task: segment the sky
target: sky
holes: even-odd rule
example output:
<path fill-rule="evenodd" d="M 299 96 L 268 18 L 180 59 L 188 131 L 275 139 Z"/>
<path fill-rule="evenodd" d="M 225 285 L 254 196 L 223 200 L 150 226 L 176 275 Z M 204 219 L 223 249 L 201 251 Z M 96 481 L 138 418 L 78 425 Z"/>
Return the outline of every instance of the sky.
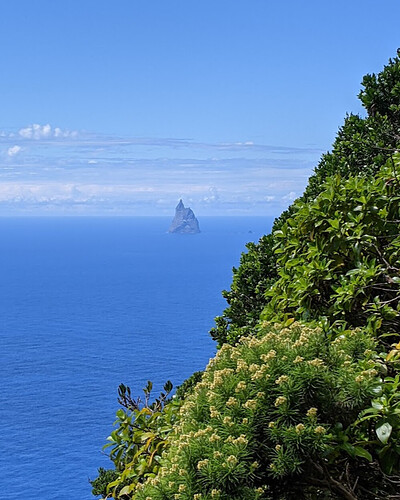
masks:
<path fill-rule="evenodd" d="M 199 215 L 244 215 L 277 216 L 302 192 L 321 155 L 329 149 L 347 112 L 365 114 L 357 98 L 364 73 L 379 72 L 400 46 L 400 2 L 396 0 L 277 1 L 263 0 L 67 0 L 14 0 L 0 3 L 0 215 L 171 215 L 180 198 Z"/>

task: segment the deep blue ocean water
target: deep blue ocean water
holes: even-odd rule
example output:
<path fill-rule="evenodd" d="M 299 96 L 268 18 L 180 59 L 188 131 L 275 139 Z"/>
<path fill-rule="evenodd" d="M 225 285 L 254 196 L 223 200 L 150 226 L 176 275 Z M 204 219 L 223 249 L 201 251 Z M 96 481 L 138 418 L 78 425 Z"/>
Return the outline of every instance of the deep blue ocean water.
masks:
<path fill-rule="evenodd" d="M 177 386 L 194 371 L 203 369 L 215 351 L 215 344 L 207 335 L 215 317 L 226 307 L 220 291 L 230 286 L 233 266 L 237 264 L 247 241 L 256 241 L 271 228 L 272 218 L 202 218 L 200 235 L 173 235 L 165 233 L 171 220 L 167 218 L 66 218 L 0 218 L 0 357 L 1 361 L 0 384 L 0 471 L 2 498 L 6 500 L 94 500 L 88 478 L 95 479 L 98 467 L 112 467 L 111 463 L 101 450 L 111 430 L 117 408 L 117 387 L 122 382 L 131 387 L 133 394 L 138 395 L 148 379 L 152 380 L 157 391 L 168 378 Z"/>

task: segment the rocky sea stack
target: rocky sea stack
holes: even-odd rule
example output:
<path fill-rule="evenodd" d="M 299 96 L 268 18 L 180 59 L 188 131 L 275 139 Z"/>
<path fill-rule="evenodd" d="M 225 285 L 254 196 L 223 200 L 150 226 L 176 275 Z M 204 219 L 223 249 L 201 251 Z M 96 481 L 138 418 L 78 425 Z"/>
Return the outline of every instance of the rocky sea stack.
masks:
<path fill-rule="evenodd" d="M 200 233 L 199 224 L 197 219 L 193 211 L 189 207 L 185 207 L 181 199 L 176 207 L 175 216 L 171 224 L 168 233 L 189 234 L 195 234 Z"/>

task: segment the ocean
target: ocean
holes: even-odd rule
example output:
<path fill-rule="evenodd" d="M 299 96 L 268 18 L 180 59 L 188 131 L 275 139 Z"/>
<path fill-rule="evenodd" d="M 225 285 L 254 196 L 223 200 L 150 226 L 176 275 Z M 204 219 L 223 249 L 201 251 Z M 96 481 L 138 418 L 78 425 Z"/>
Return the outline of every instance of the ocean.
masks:
<path fill-rule="evenodd" d="M 208 335 L 214 319 L 227 306 L 220 292 L 231 285 L 232 266 L 237 266 L 246 242 L 256 241 L 272 227 L 272 217 L 204 217 L 200 219 L 201 234 L 195 235 L 167 234 L 170 218 L 123 217 L 4 218 L 0 219 L 0 261 L 1 269 L 0 292 L 0 425 L 1 447 L 0 459 L 1 497 L 7 500 L 93 500 L 89 480 L 97 477 L 97 467 L 112 468 L 112 463 L 101 450 L 113 428 L 117 404 L 117 389 L 120 382 L 130 386 L 133 395 L 139 395 L 147 380 L 153 380 L 156 393 L 167 379 L 177 386 L 195 371 L 203 369 L 215 352 L 215 344 Z"/>

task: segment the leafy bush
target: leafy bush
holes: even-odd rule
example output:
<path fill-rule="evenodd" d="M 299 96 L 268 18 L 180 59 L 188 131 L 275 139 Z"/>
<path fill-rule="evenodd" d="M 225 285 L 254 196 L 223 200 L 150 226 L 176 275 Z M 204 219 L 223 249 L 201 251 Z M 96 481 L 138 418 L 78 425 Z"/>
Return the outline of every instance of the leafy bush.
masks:
<path fill-rule="evenodd" d="M 193 390 L 197 383 L 201 380 L 203 373 L 203 371 L 196 371 L 187 379 L 179 386 L 177 387 L 175 395 L 179 400 L 184 400 L 186 396 L 193 392 Z"/>
<path fill-rule="evenodd" d="M 360 414 L 360 418 L 355 422 L 354 426 L 360 426 L 363 432 L 359 433 L 364 437 L 365 446 L 373 449 L 378 455 L 380 464 L 384 473 L 388 475 L 398 473 L 400 469 L 400 377 L 397 373 L 395 377 L 386 377 L 376 398 L 372 400 L 370 407 L 366 409 Z"/>
<path fill-rule="evenodd" d="M 400 87 L 399 83 L 400 79 L 400 48 L 397 51 L 397 57 L 390 59 L 388 64 L 384 68 L 378 75 L 373 74 L 369 74 L 365 76 L 362 83 L 364 88 L 360 93 L 359 97 L 363 105 L 371 116 L 380 116 L 387 115 L 392 123 L 398 123 L 400 119 Z"/>
<path fill-rule="evenodd" d="M 367 467 L 372 457 L 365 448 L 368 444 L 364 429 L 353 425 L 361 411 L 367 409 L 373 396 L 381 391 L 379 373 L 381 366 L 373 338 L 361 331 L 345 332 L 333 342 L 329 341 L 321 328 L 293 323 L 287 328 L 266 323 L 261 326 L 260 338 L 246 337 L 236 348 L 225 344 L 208 366 L 202 380 L 180 409 L 180 419 L 170 436 L 171 444 L 161 461 L 161 467 L 157 476 L 136 487 L 134 498 L 142 500 L 191 499 L 201 500 L 216 498 L 227 500 L 293 498 L 296 493 L 301 499 L 307 491 L 330 491 L 352 498 L 352 486 L 339 477 L 342 471 L 337 469 L 337 460 L 330 465 L 329 457 L 339 454 L 344 465 Z M 357 437 L 362 443 L 350 443 Z M 365 478 L 359 478 L 361 488 Z"/>
<path fill-rule="evenodd" d="M 119 473 L 115 469 L 111 469 L 107 470 L 101 467 L 98 470 L 98 476 L 94 481 L 89 481 L 92 486 L 92 493 L 95 497 L 100 495 L 104 498 L 107 497 L 107 492 L 108 484 L 114 481 L 119 477 Z"/>
<path fill-rule="evenodd" d="M 332 324 L 346 326 L 363 326 L 368 324 L 375 329 L 381 327 L 387 332 L 400 332 L 400 236 L 399 232 L 400 212 L 400 154 L 395 154 L 392 161 L 383 167 L 375 179 L 352 177 L 344 181 L 338 175 L 329 180 L 324 191 L 312 202 L 306 203 L 298 201 L 295 205 L 296 213 L 273 235 L 279 242 L 275 251 L 278 255 L 279 277 L 268 293 L 270 300 L 262 315 L 263 319 L 269 319 L 293 317 L 308 320 L 326 316 Z"/>
<path fill-rule="evenodd" d="M 324 184 L 330 176 L 339 174 L 343 180 L 351 176 L 374 177 L 400 144 L 400 60 L 399 55 L 390 61 L 378 75 L 365 75 L 359 97 L 368 114 L 365 118 L 351 114 L 346 117 L 343 125 L 339 130 L 331 151 L 323 155 L 308 183 L 300 202 L 312 202 L 325 188 Z M 229 305 L 216 320 L 216 326 L 209 332 L 219 345 L 228 342 L 234 345 L 241 336 L 248 334 L 256 323 L 259 315 L 271 298 L 264 294 L 278 278 L 276 254 L 272 251 L 277 242 L 274 236 L 269 235 L 262 237 L 257 244 L 251 243 L 247 245 L 247 253 L 243 253 L 239 267 L 233 269 L 233 281 L 229 291 L 223 291 L 223 295 Z M 293 215 L 296 208 L 292 206 L 275 221 L 272 232 L 278 231 Z"/>
<path fill-rule="evenodd" d="M 168 447 L 168 436 L 176 420 L 180 403 L 174 400 L 167 400 L 172 390 L 172 384 L 168 381 L 164 387 L 164 391 L 154 402 L 150 403 L 152 385 L 149 381 L 144 391 L 145 397 L 144 401 L 132 398 L 130 388 L 122 384 L 119 388 L 119 402 L 124 407 L 117 411 L 117 419 L 114 425 L 118 426 L 111 434 L 104 448 L 111 448 L 109 455 L 115 466 L 115 471 L 100 471 L 99 478 L 91 483 L 96 489 L 96 493 L 105 496 L 111 495 L 115 498 L 130 498 L 130 493 L 135 489 L 137 484 L 154 475 L 158 472 L 161 453 Z M 103 484 L 108 481 L 105 488 Z"/>

